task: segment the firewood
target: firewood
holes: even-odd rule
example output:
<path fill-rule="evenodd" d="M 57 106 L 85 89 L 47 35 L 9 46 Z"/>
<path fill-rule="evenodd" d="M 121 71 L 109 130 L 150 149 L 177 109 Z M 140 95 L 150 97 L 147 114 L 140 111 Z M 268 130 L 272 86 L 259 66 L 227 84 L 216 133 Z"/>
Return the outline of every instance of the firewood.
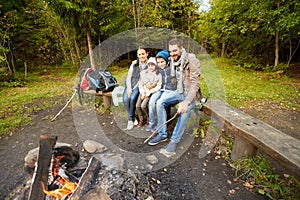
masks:
<path fill-rule="evenodd" d="M 94 157 L 92 157 L 89 162 L 88 166 L 82 176 L 79 182 L 77 187 L 68 200 L 78 200 L 85 195 L 94 184 L 97 178 L 100 168 L 100 161 Z"/>
<path fill-rule="evenodd" d="M 57 138 L 56 136 L 52 136 L 42 135 L 40 136 L 39 145 L 39 151 L 37 163 L 33 177 L 33 179 L 30 190 L 28 200 L 44 200 L 46 194 L 43 191 L 42 184 L 45 184 L 43 185 L 47 187 L 48 181 L 49 168 L 52 156 L 52 150 L 56 142 Z"/>

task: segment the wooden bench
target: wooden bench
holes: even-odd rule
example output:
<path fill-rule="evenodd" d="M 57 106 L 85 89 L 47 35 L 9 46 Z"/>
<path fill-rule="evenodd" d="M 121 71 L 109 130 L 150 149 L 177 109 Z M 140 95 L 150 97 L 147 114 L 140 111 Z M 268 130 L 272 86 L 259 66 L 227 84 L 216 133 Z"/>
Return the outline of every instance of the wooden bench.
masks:
<path fill-rule="evenodd" d="M 210 116 L 225 125 L 225 127 L 234 133 L 235 137 L 231 157 L 232 160 L 237 160 L 242 157 L 254 155 L 257 151 L 259 149 L 270 156 L 278 162 L 297 178 L 300 178 L 300 140 L 290 136 L 278 130 L 266 123 L 246 114 L 222 101 L 214 99 L 210 99 L 203 107 L 203 111 Z"/>
<path fill-rule="evenodd" d="M 92 90 L 86 90 L 88 91 L 84 91 L 84 94 L 90 94 L 98 96 L 102 96 L 103 98 L 103 103 L 104 107 L 109 107 L 111 106 L 112 98 L 112 92 L 105 92 L 99 91 L 97 94 L 96 91 Z"/>

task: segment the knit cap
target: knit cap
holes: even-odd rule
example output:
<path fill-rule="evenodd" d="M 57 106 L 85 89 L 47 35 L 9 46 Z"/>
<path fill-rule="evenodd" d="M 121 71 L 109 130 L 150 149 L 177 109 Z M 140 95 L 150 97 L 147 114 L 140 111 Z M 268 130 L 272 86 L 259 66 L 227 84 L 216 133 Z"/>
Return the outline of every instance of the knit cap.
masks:
<path fill-rule="evenodd" d="M 148 59 L 148 63 L 152 63 L 156 65 L 157 65 L 156 58 L 155 57 L 151 57 Z"/>
<path fill-rule="evenodd" d="M 159 52 L 158 52 L 156 56 L 156 58 L 159 57 L 163 58 L 166 62 L 168 65 L 169 61 L 168 59 L 169 55 L 169 52 L 167 50 L 163 50 Z"/>

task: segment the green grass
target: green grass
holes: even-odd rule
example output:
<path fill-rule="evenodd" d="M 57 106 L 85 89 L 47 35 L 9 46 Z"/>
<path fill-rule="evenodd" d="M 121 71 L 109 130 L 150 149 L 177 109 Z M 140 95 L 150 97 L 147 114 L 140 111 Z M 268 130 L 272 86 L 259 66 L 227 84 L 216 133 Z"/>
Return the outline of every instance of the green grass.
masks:
<path fill-rule="evenodd" d="M 300 83 L 291 78 L 273 73 L 260 72 L 242 68 L 231 64 L 230 60 L 218 58 L 212 60 L 208 57 L 200 57 L 202 74 L 201 79 L 201 87 L 204 95 L 208 97 L 219 98 L 236 107 L 254 105 L 258 103 L 265 102 L 276 104 L 291 110 L 299 110 Z M 61 105 L 72 95 L 77 73 L 76 67 L 64 66 L 44 66 L 38 71 L 30 72 L 24 83 L 20 84 L 17 82 L 10 83 L 0 87 L 0 136 L 23 124 L 27 123 L 31 121 L 30 114 L 35 111 L 46 108 L 53 105 L 52 97 L 61 96 Z M 119 84 L 124 86 L 126 75 L 130 62 L 121 63 L 122 67 L 115 65 L 106 68 L 111 71 L 118 81 Z M 21 85 L 21 87 L 12 87 Z"/>
<path fill-rule="evenodd" d="M 288 109 L 295 110 L 299 110 L 300 86 L 300 82 L 286 76 L 278 74 L 275 72 L 272 73 L 268 72 L 255 71 L 231 64 L 229 60 L 219 58 L 214 59 L 214 63 L 222 80 L 218 80 L 210 79 L 213 83 L 218 81 L 223 83 L 225 95 L 225 99 L 229 104 L 237 107 L 241 106 L 246 107 L 250 105 L 266 102 L 276 104 Z M 209 62 L 210 65 L 202 64 L 202 80 L 204 79 L 203 76 L 216 76 L 209 71 L 212 62 Z M 214 90 L 218 90 L 221 88 L 212 88 L 214 89 L 209 91 L 204 81 L 202 81 L 203 93 L 208 96 L 214 95 Z"/>
<path fill-rule="evenodd" d="M 30 114 L 37 110 L 44 109 L 53 105 L 52 97 L 62 96 L 66 97 L 72 94 L 72 88 L 74 88 L 75 78 L 77 72 L 75 68 L 71 68 L 67 70 L 59 67 L 60 66 L 55 67 L 45 66 L 41 71 L 29 73 L 28 78 L 22 82 L 22 87 L 0 87 L 0 116 L 1 120 L 0 125 L 0 136 L 10 131 L 19 126 L 27 123 L 31 121 Z M 62 101 L 65 98 L 61 98 Z"/>

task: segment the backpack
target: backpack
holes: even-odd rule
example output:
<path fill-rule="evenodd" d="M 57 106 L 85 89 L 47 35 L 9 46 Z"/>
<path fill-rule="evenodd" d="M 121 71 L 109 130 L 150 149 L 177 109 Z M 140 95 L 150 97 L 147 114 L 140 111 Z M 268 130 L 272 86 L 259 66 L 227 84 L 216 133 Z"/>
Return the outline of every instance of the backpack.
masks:
<path fill-rule="evenodd" d="M 106 92 L 110 92 L 118 85 L 117 82 L 117 81 L 113 75 L 107 70 L 103 70 L 99 69 L 101 70 L 94 70 L 87 73 L 88 87 L 89 85 L 88 90 L 94 90 L 98 93 L 99 91 Z"/>
<path fill-rule="evenodd" d="M 83 68 L 80 72 L 79 77 L 80 79 L 77 88 L 80 104 L 82 104 L 83 92 L 83 91 L 92 90 L 96 91 L 98 93 L 99 91 L 106 92 L 111 92 L 117 86 L 118 86 L 116 78 L 107 70 L 102 69 L 96 70 L 95 70 L 91 68 Z"/>

